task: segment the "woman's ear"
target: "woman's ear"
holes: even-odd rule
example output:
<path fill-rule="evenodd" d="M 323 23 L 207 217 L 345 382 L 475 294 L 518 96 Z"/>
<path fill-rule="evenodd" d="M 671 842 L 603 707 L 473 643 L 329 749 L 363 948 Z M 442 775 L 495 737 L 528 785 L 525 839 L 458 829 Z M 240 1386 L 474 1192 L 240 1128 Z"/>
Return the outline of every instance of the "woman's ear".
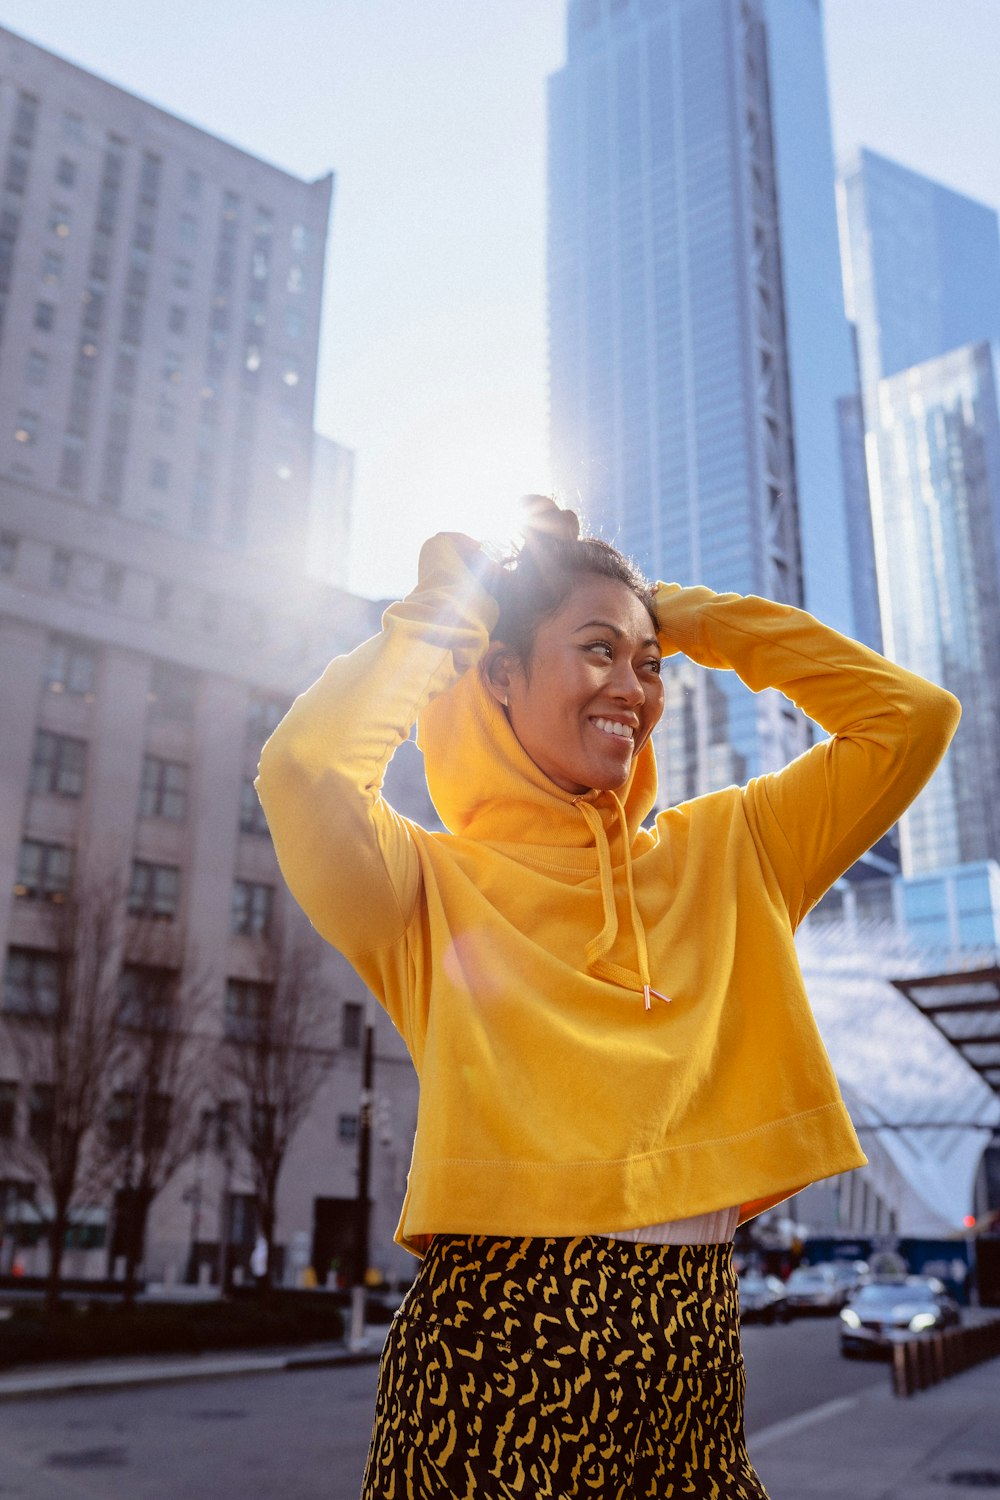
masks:
<path fill-rule="evenodd" d="M 485 682 L 492 696 L 503 706 L 507 706 L 514 659 L 510 650 L 502 641 L 491 644 L 483 660 L 482 669 Z"/>

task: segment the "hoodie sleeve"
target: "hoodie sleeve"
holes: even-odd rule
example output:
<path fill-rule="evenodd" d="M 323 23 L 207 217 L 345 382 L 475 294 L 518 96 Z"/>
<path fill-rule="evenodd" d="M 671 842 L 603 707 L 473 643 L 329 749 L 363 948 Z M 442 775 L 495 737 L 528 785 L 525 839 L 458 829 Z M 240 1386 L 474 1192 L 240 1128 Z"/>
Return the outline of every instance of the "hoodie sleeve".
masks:
<path fill-rule="evenodd" d="M 347 655 L 334 659 L 317 682 L 298 698 L 263 747 L 256 784 L 285 882 L 318 931 L 351 960 L 400 941 L 417 908 L 421 893 L 420 867 L 409 823 L 388 805 L 381 794 L 384 772 L 395 749 L 407 738 L 421 708 L 446 689 L 483 655 L 497 608 L 474 572 L 478 548 L 469 538 L 443 532 L 424 545 L 416 589 L 384 613 L 381 632 Z"/>
<path fill-rule="evenodd" d="M 958 724 L 961 709 L 956 697 L 821 623 L 806 612 L 757 597 L 715 593 L 705 587 L 658 586 L 656 605 L 664 654 L 679 651 L 705 667 L 734 670 L 753 692 L 776 687 L 830 735 L 781 770 L 753 779 L 743 791 L 745 813 L 758 849 L 775 873 L 795 926 L 836 879 L 895 823 L 925 785 L 942 758 Z"/>

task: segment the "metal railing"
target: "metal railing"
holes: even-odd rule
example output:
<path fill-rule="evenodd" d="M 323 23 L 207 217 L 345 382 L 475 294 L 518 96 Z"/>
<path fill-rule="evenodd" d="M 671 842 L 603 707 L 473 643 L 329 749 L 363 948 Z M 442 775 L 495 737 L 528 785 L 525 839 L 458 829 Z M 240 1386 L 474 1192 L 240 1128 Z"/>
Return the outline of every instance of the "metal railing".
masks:
<path fill-rule="evenodd" d="M 894 1345 L 891 1372 L 893 1393 L 898 1396 L 909 1396 L 962 1372 L 972 1366 L 1000 1355 L 1000 1318 L 975 1326 L 953 1329 Z"/>

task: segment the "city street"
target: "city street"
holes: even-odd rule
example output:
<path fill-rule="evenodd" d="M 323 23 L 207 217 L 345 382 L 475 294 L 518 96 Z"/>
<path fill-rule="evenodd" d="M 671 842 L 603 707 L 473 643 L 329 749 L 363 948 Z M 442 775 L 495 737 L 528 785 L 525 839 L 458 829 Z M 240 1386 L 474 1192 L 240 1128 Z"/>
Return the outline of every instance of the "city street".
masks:
<path fill-rule="evenodd" d="M 0 1404 L 0 1495 L 6 1500 L 247 1500 L 357 1500 L 372 1410 L 376 1368 L 370 1365 Z M 748 1429 L 751 1434 L 868 1385 L 883 1389 L 889 1380 L 885 1365 L 847 1362 L 838 1356 L 836 1320 L 799 1320 L 786 1327 L 748 1327 L 743 1333 L 749 1380 Z"/>

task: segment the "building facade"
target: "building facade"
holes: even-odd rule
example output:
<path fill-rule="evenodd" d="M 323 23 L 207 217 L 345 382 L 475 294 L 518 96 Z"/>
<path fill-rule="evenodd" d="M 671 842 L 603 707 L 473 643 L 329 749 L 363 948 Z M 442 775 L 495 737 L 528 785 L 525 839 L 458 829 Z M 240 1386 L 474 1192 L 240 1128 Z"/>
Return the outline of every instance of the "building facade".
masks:
<path fill-rule="evenodd" d="M 945 762 L 899 826 L 903 872 L 913 875 L 999 856 L 1000 827 L 995 810 L 1000 774 L 996 729 L 1000 698 L 1000 506 L 996 350 L 1000 332 L 1000 225 L 994 210 L 865 149 L 847 166 L 840 191 L 845 297 L 856 330 L 860 395 L 844 444 L 858 454 L 858 427 L 863 426 L 872 547 L 884 648 L 895 660 L 952 688 L 963 704 L 963 720 Z M 866 486 L 856 474 L 851 491 L 860 496 Z"/>
<path fill-rule="evenodd" d="M 120 890 L 125 924 L 119 935 L 122 999 L 155 978 L 132 951 L 155 934 L 159 971 L 179 983 L 196 969 L 205 993 L 203 1049 L 244 1040 L 260 1000 L 264 957 L 293 918 L 252 784 L 259 748 L 276 719 L 331 658 L 377 629 L 377 609 L 307 575 L 317 338 L 331 178 L 307 184 L 2 30 L 0 34 L 0 682 L 5 711 L 0 751 L 0 1187 L 0 1272 L 18 1255 L 26 1272 L 45 1270 L 39 1227 L 50 1208 L 45 1184 L 25 1173 L 23 1145 L 44 1135 L 53 1079 L 33 1072 L 17 1039 L 50 1019 L 59 981 L 59 913 L 100 888 Z M 354 1223 L 362 1047 L 368 997 L 345 961 L 325 947 L 320 958 L 322 1085 L 290 1148 L 279 1192 L 278 1275 L 348 1264 Z M 229 1100 L 206 1097 L 203 1138 L 155 1199 L 147 1239 L 146 1274 L 167 1280 L 244 1269 L 259 1225 L 248 1159 L 215 1129 Z M 381 1013 L 376 1022 L 376 1122 L 371 1185 L 372 1264 L 393 1275 L 410 1261 L 391 1245 L 416 1115 L 416 1082 L 402 1043 Z M 115 1181 L 77 1206 L 67 1272 L 102 1274 L 114 1258 Z M 408 776 L 395 794 L 405 807 Z"/>
<path fill-rule="evenodd" d="M 903 870 L 909 875 L 1000 856 L 1000 581 L 1000 424 L 996 345 L 980 343 L 959 348 L 882 380 L 877 389 L 876 427 L 869 437 L 873 530 L 886 651 L 893 659 L 951 689 L 963 704 L 963 718 L 945 761 L 900 824 Z"/>
<path fill-rule="evenodd" d="M 839 188 L 842 253 L 847 313 L 856 330 L 860 382 L 868 430 L 876 427 L 878 381 L 968 344 L 1000 338 L 1000 231 L 995 210 L 865 148 L 844 167 Z"/>
<path fill-rule="evenodd" d="M 551 427 L 554 474 L 561 490 L 653 575 L 802 604 L 837 627 L 854 631 L 848 528 L 843 499 L 836 400 L 854 388 L 851 348 L 840 297 L 833 167 L 819 7 L 806 0 L 570 0 L 566 66 L 550 80 L 549 242 L 548 255 Z M 805 726 L 776 694 L 750 695 L 726 673 L 718 677 L 723 703 L 709 702 L 704 673 L 676 687 L 691 709 L 683 772 L 674 747 L 664 752 L 674 764 L 666 798 L 703 790 L 783 764 L 807 743 Z"/>

